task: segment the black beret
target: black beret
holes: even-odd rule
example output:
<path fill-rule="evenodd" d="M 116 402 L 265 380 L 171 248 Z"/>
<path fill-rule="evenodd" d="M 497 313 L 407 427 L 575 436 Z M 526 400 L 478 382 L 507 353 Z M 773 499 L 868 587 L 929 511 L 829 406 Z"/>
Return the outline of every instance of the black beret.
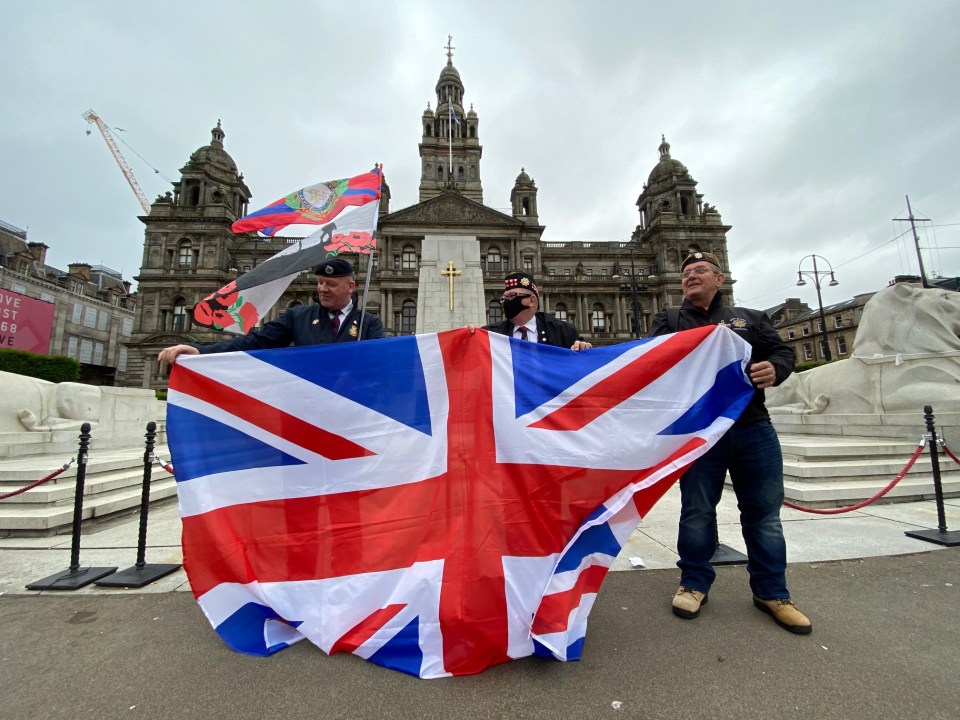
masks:
<path fill-rule="evenodd" d="M 505 291 L 519 288 L 529 290 L 539 298 L 539 290 L 533 278 L 530 274 L 523 272 L 515 272 L 506 276 L 504 282 Z"/>
<path fill-rule="evenodd" d="M 348 261 L 338 257 L 334 257 L 318 265 L 314 269 L 314 273 L 319 276 L 330 277 L 337 277 L 352 276 L 354 272 L 353 266 Z"/>
<path fill-rule="evenodd" d="M 686 257 L 682 262 L 680 270 L 682 271 L 686 266 L 695 262 L 704 261 L 713 264 L 722 270 L 722 266 L 718 258 L 713 253 L 702 251 L 695 251 Z"/>

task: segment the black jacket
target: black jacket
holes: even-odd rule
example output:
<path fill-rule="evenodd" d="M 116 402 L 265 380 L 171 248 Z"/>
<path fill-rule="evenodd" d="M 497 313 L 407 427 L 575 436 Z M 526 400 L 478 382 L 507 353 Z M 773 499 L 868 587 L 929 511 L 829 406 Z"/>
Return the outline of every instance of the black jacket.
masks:
<path fill-rule="evenodd" d="M 576 328 L 571 324 L 557 319 L 552 315 L 541 312 L 535 313 L 536 321 L 538 342 L 559 347 L 570 348 L 579 338 L 579 334 Z M 482 329 L 504 335 L 513 336 L 515 326 L 508 319 L 497 324 L 484 326 Z"/>
<path fill-rule="evenodd" d="M 676 315 L 676 326 L 672 326 L 670 311 L 664 310 L 656 314 L 651 325 L 649 336 L 658 336 L 724 322 L 738 335 L 752 345 L 751 362 L 769 361 L 774 367 L 776 375 L 775 385 L 779 385 L 792 373 L 795 363 L 795 352 L 782 342 L 769 317 L 763 311 L 721 305 L 719 294 L 714 297 L 707 312 L 685 300 Z M 747 424 L 770 418 L 764 403 L 764 391 L 756 389 L 753 397 L 737 422 Z"/>
<path fill-rule="evenodd" d="M 275 320 L 266 323 L 260 330 L 213 344 L 190 344 L 203 354 L 236 351 L 315 345 L 336 342 L 346 342 L 357 341 L 361 311 L 355 306 L 341 324 L 338 333 L 334 335 L 328 312 L 318 304 L 294 306 L 286 310 Z M 384 331 L 380 318 L 367 312 L 363 318 L 362 340 L 384 338 Z"/>

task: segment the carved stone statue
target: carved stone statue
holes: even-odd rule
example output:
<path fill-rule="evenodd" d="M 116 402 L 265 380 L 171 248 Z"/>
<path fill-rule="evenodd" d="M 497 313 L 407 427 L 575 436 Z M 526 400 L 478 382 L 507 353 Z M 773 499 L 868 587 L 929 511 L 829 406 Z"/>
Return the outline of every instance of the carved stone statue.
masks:
<path fill-rule="evenodd" d="M 766 390 L 766 404 L 770 412 L 776 414 L 872 414 L 906 412 L 921 412 L 926 403 L 946 410 L 960 407 L 960 293 L 941 289 L 924 289 L 912 284 L 898 283 L 874 295 L 865 306 L 854 343 L 852 357 L 792 375 L 780 386 Z"/>

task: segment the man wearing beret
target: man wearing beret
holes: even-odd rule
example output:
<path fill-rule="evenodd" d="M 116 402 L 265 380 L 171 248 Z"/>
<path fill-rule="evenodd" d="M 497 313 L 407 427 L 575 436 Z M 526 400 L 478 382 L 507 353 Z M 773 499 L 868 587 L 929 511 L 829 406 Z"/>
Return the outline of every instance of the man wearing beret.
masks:
<path fill-rule="evenodd" d="M 179 354 L 203 354 L 223 352 L 301 346 L 382 338 L 384 334 L 382 323 L 377 316 L 364 312 L 361 322 L 361 312 L 352 299 L 356 288 L 352 264 L 341 258 L 332 258 L 315 267 L 319 305 L 300 305 L 289 308 L 275 320 L 265 323 L 262 329 L 213 344 L 180 344 L 163 349 L 158 356 L 159 362 L 173 363 Z"/>
<path fill-rule="evenodd" d="M 784 497 L 782 450 L 764 404 L 764 389 L 781 383 L 793 372 L 795 353 L 781 341 L 768 316 L 761 311 L 721 305 L 719 291 L 725 279 L 718 257 L 708 252 L 693 252 L 681 263 L 681 279 L 684 301 L 680 307 L 658 312 L 650 328 L 651 337 L 711 325 L 725 325 L 753 346 L 748 374 L 755 388 L 755 394 L 741 416 L 707 453 L 696 460 L 680 479 L 681 509 L 677 547 L 681 572 L 680 585 L 672 601 L 673 614 L 686 619 L 698 618 L 716 574 L 709 562 L 716 550 L 717 527 L 716 510 L 728 471 L 737 498 L 743 537 L 747 548 L 749 577 L 754 607 L 770 615 L 778 625 L 796 634 L 809 634 L 813 626 L 792 602 L 786 584 L 786 547 L 780 517 L 780 510 Z"/>
<path fill-rule="evenodd" d="M 496 324 L 484 326 L 485 330 L 521 339 L 579 351 L 592 348 L 592 344 L 581 340 L 575 327 L 571 324 L 557 319 L 553 316 L 539 311 L 539 290 L 532 276 L 523 272 L 516 272 L 506 276 L 504 283 L 504 290 L 501 300 L 506 320 Z"/>

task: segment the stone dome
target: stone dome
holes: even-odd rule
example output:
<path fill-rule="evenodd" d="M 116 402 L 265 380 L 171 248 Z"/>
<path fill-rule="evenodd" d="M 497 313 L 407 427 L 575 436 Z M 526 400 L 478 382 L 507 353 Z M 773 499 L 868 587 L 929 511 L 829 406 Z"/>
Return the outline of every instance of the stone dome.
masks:
<path fill-rule="evenodd" d="M 530 176 L 525 172 L 525 168 L 521 168 L 521 172 L 517 177 L 515 181 L 515 185 L 528 184 L 532 183 Z"/>
<path fill-rule="evenodd" d="M 684 164 L 679 161 L 672 158 L 669 153 L 670 145 L 662 135 L 662 142 L 658 149 L 660 154 L 660 160 L 650 173 L 647 184 L 651 186 L 668 180 L 675 176 L 682 179 L 692 180 L 687 169 Z"/>
<path fill-rule="evenodd" d="M 210 144 L 199 148 L 190 156 L 188 165 L 212 165 L 235 174 L 237 173 L 237 165 L 229 154 L 224 150 L 223 141 L 225 134 L 221 127 L 220 119 L 211 131 L 212 138 Z"/>

